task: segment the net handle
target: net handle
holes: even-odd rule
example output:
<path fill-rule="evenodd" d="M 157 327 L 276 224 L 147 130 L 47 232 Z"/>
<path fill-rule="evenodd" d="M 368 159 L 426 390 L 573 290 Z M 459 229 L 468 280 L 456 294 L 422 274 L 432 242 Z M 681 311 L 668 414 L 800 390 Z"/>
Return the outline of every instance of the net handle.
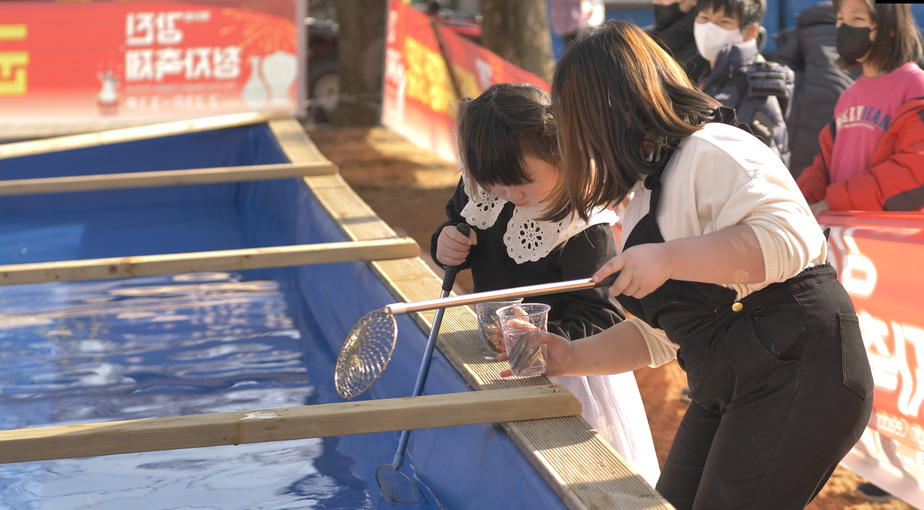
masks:
<path fill-rule="evenodd" d="M 445 309 L 441 307 L 437 310 L 428 339 L 415 384 L 413 396 L 421 396 L 428 373 Z M 399 470 L 402 464 L 407 446 L 410 430 L 405 430 L 401 434 L 393 463 L 394 470 Z M 444 277 L 441 298 L 446 298 L 452 289 L 456 275 L 464 263 L 447 268 Z M 468 237 L 471 230 L 470 226 L 464 222 L 456 225 L 456 230 Z"/>
<path fill-rule="evenodd" d="M 447 267 L 442 285 L 443 297 L 445 297 L 453 288 L 455 279 L 458 273 L 462 268 L 463 264 Z M 456 225 L 456 230 L 466 237 L 470 236 L 471 228 L 468 224 L 463 222 Z"/>
<path fill-rule="evenodd" d="M 595 282 L 590 278 L 498 290 L 409 303 L 396 303 L 385 306 L 384 311 L 397 315 L 446 307 L 460 306 L 484 302 L 509 300 L 510 298 L 561 293 L 587 289 L 612 286 L 620 272 L 615 272 L 599 282 Z"/>

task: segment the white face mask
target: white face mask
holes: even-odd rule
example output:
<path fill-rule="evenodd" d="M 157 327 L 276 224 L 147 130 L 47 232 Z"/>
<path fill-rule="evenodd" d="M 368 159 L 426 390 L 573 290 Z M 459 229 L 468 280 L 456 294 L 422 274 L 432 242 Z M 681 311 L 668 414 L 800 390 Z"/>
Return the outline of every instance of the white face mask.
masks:
<path fill-rule="evenodd" d="M 743 36 L 740 30 L 732 29 L 725 29 L 708 21 L 706 24 L 694 23 L 694 37 L 699 53 L 708 61 L 713 62 L 722 48 L 729 44 L 743 41 Z"/>

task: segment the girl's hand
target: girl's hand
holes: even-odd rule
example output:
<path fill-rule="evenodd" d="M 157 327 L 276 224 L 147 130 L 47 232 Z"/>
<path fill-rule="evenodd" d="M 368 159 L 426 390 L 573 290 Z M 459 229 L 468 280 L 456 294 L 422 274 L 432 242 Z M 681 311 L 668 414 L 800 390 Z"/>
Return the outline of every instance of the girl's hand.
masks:
<path fill-rule="evenodd" d="M 631 247 L 607 262 L 593 275 L 592 279 L 598 282 L 614 272 L 621 271 L 610 289 L 610 295 L 615 296 L 622 294 L 639 299 L 651 293 L 671 278 L 672 267 L 668 251 L 664 243 L 650 243 Z"/>
<path fill-rule="evenodd" d="M 812 213 L 816 216 L 830 210 L 830 206 L 826 200 L 822 200 L 809 205 Z"/>
<path fill-rule="evenodd" d="M 545 353 L 547 366 L 544 376 L 556 376 L 565 374 L 570 369 L 573 359 L 573 354 L 571 342 L 560 336 L 550 333 L 544 333 L 542 341 L 547 350 Z M 504 352 L 497 355 L 497 361 L 508 361 L 508 353 Z M 513 373 L 509 368 L 499 373 L 502 378 L 510 377 Z"/>
<path fill-rule="evenodd" d="M 436 256 L 438 262 L 445 266 L 456 266 L 461 264 L 465 261 L 472 246 L 477 244 L 477 237 L 473 229 L 467 238 L 455 228 L 447 226 L 442 229 L 438 238 Z"/>

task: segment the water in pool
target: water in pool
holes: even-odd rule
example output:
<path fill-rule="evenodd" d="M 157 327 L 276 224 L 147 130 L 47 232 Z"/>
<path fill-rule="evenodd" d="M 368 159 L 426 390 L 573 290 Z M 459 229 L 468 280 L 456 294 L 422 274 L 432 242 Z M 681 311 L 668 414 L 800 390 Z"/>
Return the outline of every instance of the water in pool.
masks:
<path fill-rule="evenodd" d="M 285 269 L 252 277 L 227 272 L 92 282 L 51 283 L 0 288 L 0 428 L 5 429 L 283 407 L 336 401 L 329 372 L 334 353 L 323 351 L 311 337 L 321 335 L 311 316 L 284 291 Z M 372 440 L 327 438 L 0 465 L 0 508 L 14 510 L 126 510 L 211 509 L 234 510 L 325 508 L 414 508 L 385 502 L 370 472 L 380 463 L 391 463 L 395 442 L 390 432 Z"/>

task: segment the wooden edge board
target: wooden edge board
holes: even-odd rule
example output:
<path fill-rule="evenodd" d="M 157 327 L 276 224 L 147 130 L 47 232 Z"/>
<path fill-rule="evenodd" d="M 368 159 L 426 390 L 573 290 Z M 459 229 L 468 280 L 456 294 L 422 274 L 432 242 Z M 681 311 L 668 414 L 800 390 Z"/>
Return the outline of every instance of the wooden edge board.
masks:
<path fill-rule="evenodd" d="M 6 180 L 0 180 L 0 195 L 15 195 L 133 188 L 263 180 L 290 178 L 312 175 L 332 174 L 337 172 L 337 167 L 329 162 L 255 165 L 160 171 L 87 175 L 45 178 Z"/>
<path fill-rule="evenodd" d="M 582 405 L 566 390 L 556 385 L 547 386 L 350 402 L 283 408 L 101 423 L 22 429 L 0 432 L 0 463 L 20 462 L 252 443 L 455 426 L 579 415 Z"/>
<path fill-rule="evenodd" d="M 357 241 L 371 238 L 396 236 L 394 230 L 379 218 L 375 213 L 355 192 L 338 173 L 324 176 L 307 176 L 302 179 L 303 183 L 312 193 L 331 220 L 348 240 Z M 272 120 L 268 124 L 283 151 L 292 163 L 328 161 L 309 138 L 301 125 L 293 119 Z M 362 217 L 356 218 L 356 210 L 361 211 Z"/>
<path fill-rule="evenodd" d="M 531 463 L 570 509 L 612 508 L 622 510 L 674 510 L 672 506 L 637 472 L 591 428 L 581 419 L 585 428 L 576 425 L 576 419 L 563 418 L 538 421 L 522 421 L 501 423 L 507 432 Z M 619 490 L 601 490 L 603 485 L 608 485 Z M 593 484 L 598 484 L 601 489 L 588 491 Z M 612 456 L 616 456 L 620 462 L 607 462 Z M 566 448 L 569 455 L 565 456 L 560 455 Z M 582 459 L 578 464 L 574 459 Z"/>
<path fill-rule="evenodd" d="M 308 137 L 303 126 L 295 119 L 290 117 L 283 119 L 278 119 L 270 120 L 267 124 L 280 146 L 291 162 L 295 163 L 302 162 L 328 161 L 313 142 Z"/>
<path fill-rule="evenodd" d="M 203 131 L 236 127 L 263 123 L 284 117 L 291 118 L 291 113 L 280 111 L 260 111 L 190 119 L 81 134 L 63 136 L 38 140 L 0 144 L 0 159 L 10 158 L 118 143 Z"/>
<path fill-rule="evenodd" d="M 7 265 L 0 265 L 0 285 L 11 285 L 59 281 L 82 281 L 212 271 L 238 270 L 358 261 L 418 257 L 420 248 L 412 238 L 396 238 L 375 240 L 257 248 L 128 257 L 121 257 Z"/>
<path fill-rule="evenodd" d="M 314 195 L 323 209 L 327 211 L 336 227 L 347 239 L 356 240 L 397 235 L 394 230 L 380 219 L 355 193 L 342 178 L 338 173 L 328 176 L 303 177 L 303 182 Z M 346 212 L 341 212 L 346 204 L 361 203 L 365 210 L 358 207 Z M 335 187 L 327 186 L 332 181 L 339 185 Z M 319 186 L 317 181 L 324 181 L 325 185 Z"/>

